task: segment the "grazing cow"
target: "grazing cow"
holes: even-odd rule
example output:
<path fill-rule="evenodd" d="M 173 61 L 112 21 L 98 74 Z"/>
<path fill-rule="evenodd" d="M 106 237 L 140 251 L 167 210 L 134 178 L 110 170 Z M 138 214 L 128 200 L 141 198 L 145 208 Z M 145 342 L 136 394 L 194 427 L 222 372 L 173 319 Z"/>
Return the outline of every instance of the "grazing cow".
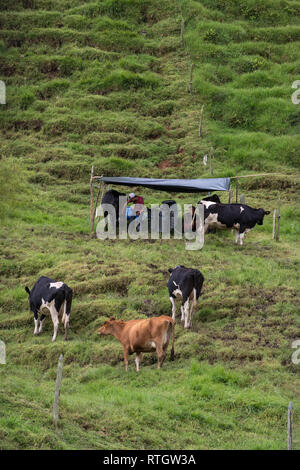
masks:
<path fill-rule="evenodd" d="M 181 321 L 184 321 L 184 328 L 192 328 L 192 320 L 194 309 L 196 308 L 198 299 L 201 294 L 201 291 L 204 280 L 203 276 L 199 270 L 185 267 L 180 265 L 175 268 L 176 269 L 169 268 L 170 277 L 168 283 L 168 287 L 170 299 L 172 306 L 172 317 L 175 321 L 176 309 L 175 300 L 177 296 L 182 297 L 181 316 Z M 191 306 L 189 309 L 189 302 L 191 299 Z"/>
<path fill-rule="evenodd" d="M 128 371 L 128 356 L 136 352 L 136 371 L 139 372 L 139 366 L 143 352 L 153 352 L 156 350 L 158 358 L 158 368 L 160 368 L 165 358 L 170 337 L 172 332 L 172 341 L 171 360 L 174 360 L 174 322 L 169 316 L 162 316 L 145 319 L 131 320 L 126 322 L 121 320 L 117 320 L 113 317 L 106 321 L 102 327 L 98 330 L 98 335 L 112 335 L 119 340 L 122 345 L 124 353 L 124 358 L 125 370 Z"/>
<path fill-rule="evenodd" d="M 108 204 L 112 205 L 115 209 L 116 215 L 116 226 L 118 226 L 119 217 L 120 213 L 119 202 L 119 196 L 123 196 L 127 197 L 125 193 L 121 193 L 115 190 L 108 190 L 104 195 L 101 202 L 101 205 L 106 204 Z M 105 219 L 108 215 L 108 211 L 104 211 L 104 217 Z M 125 210 L 126 205 L 123 209 Z"/>
<path fill-rule="evenodd" d="M 42 312 L 40 319 L 40 325 L 38 330 L 38 314 L 42 309 L 47 308 L 50 312 L 54 327 L 54 331 L 52 341 L 54 342 L 56 339 L 59 321 L 59 316 L 62 312 L 62 322 L 64 323 L 65 333 L 65 341 L 67 339 L 72 298 L 72 289 L 68 287 L 65 283 L 56 281 L 42 275 L 37 281 L 31 291 L 26 285 L 25 289 L 29 296 L 29 301 L 30 309 L 34 315 L 34 324 L 35 322 L 34 334 L 36 335 L 42 332 L 45 315 Z"/>
<path fill-rule="evenodd" d="M 234 228 L 236 231 L 236 235 L 235 244 L 240 240 L 240 245 L 243 245 L 243 240 L 245 233 L 249 232 L 256 224 L 262 225 L 263 223 L 264 216 L 270 214 L 270 211 L 266 211 L 262 208 L 256 209 L 244 204 L 232 203 L 234 204 L 219 204 L 203 200 L 204 210 L 204 230 L 206 234 L 209 228 L 214 227 L 223 229 L 230 228 Z"/>

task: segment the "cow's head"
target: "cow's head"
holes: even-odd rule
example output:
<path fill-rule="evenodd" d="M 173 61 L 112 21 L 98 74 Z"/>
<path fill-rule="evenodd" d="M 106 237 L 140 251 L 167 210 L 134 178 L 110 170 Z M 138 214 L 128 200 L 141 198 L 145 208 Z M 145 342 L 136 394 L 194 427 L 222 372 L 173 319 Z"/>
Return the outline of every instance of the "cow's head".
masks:
<path fill-rule="evenodd" d="M 270 214 L 270 211 L 263 211 L 265 210 L 261 208 L 259 209 L 258 210 L 258 220 L 257 224 L 259 225 L 263 225 L 263 222 L 264 216 Z"/>
<path fill-rule="evenodd" d="M 97 335 L 108 335 L 112 334 L 113 328 L 113 326 L 115 322 L 115 318 L 113 317 L 112 317 L 104 323 L 102 327 L 98 329 L 97 333 L 99 334 Z"/>

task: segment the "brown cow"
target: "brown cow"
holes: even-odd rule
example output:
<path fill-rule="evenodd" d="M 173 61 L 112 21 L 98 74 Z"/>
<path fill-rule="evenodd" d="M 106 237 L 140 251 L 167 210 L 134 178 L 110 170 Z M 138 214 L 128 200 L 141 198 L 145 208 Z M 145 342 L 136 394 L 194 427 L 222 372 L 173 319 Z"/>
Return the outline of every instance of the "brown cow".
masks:
<path fill-rule="evenodd" d="M 162 316 L 145 319 L 131 320 L 126 322 L 121 320 L 117 320 L 113 317 L 106 321 L 102 327 L 98 330 L 98 335 L 112 335 L 121 342 L 124 353 L 124 358 L 125 370 L 128 371 L 128 355 L 136 352 L 136 370 L 139 371 L 139 365 L 141 360 L 142 352 L 152 352 L 156 350 L 158 358 L 158 368 L 160 368 L 166 356 L 167 349 L 172 331 L 172 339 L 171 360 L 174 360 L 174 329 L 175 323 L 171 317 L 162 315 Z"/>

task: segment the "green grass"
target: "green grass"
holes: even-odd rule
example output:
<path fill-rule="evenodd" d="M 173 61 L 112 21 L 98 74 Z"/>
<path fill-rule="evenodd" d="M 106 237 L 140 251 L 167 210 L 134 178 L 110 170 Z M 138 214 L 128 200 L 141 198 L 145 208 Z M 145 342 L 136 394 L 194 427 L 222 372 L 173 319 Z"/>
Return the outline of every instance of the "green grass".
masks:
<path fill-rule="evenodd" d="M 299 2 L 282 0 L 257 2 L 250 0 L 165 0 L 113 0 L 80 2 L 76 0 L 1 1 L 0 12 L 0 78 L 6 82 L 7 104 L 0 109 L 2 155 L 0 161 L 0 246 L 0 337 L 7 345 L 7 365 L 0 365 L 0 448 L 10 449 L 286 449 L 286 409 L 291 399 L 295 409 L 295 448 L 300 448 L 299 365 L 291 364 L 292 342 L 300 337 L 298 285 L 299 257 L 299 110 L 291 101 L 291 85 L 297 78 L 299 66 Z M 186 251 L 184 241 L 99 241 L 89 234 L 89 178 L 92 164 L 98 174 L 149 177 L 210 178 L 209 168 L 202 166 L 202 157 L 214 146 L 213 176 L 233 176 L 267 172 L 275 175 L 239 179 L 239 189 L 246 197 L 246 204 L 272 211 L 281 197 L 280 242 L 272 241 L 272 214 L 245 237 L 244 247 L 235 246 L 232 231 L 209 234 L 201 251 Z M 113 337 L 98 338 L 96 331 L 109 316 L 128 319 L 171 313 L 167 290 L 168 268 L 180 264 L 200 269 L 206 278 L 191 332 L 176 323 L 175 362 L 166 361 L 161 371 L 156 370 L 156 355 L 144 354 L 140 373 L 136 375 L 132 356 L 128 375 L 124 373 L 122 347 Z M 41 274 L 66 281 L 74 290 L 69 341 L 64 343 L 61 327 L 56 344 L 51 344 L 52 322 L 48 316 L 42 336 L 33 337 L 33 323 L 24 286 L 31 287 Z M 50 418 L 59 353 L 65 353 L 59 428 L 55 429 Z M 172 197 L 183 203 L 198 202 L 199 195 L 169 194 L 142 190 L 147 205 Z M 193 93 L 188 93 L 190 62 L 195 63 Z M 200 110 L 204 103 L 203 136 L 198 138 Z M 185 19 L 184 48 L 180 42 L 181 14 Z M 227 202 L 228 194 L 222 193 L 221 200 Z"/>

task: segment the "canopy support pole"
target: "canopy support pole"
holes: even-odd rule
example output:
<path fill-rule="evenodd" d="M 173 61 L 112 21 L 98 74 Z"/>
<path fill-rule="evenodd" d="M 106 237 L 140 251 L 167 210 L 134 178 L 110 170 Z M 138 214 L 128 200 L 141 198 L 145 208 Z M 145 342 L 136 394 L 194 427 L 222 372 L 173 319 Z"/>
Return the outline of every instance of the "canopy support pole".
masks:
<path fill-rule="evenodd" d="M 94 222 L 96 214 L 98 202 L 101 189 L 103 186 L 103 188 L 100 201 L 101 203 L 103 196 L 105 184 L 104 183 L 100 183 L 99 187 L 98 185 L 98 190 L 95 202 L 95 206 L 93 211 L 93 215 L 91 223 L 92 227 L 92 232 L 94 228 Z"/>

